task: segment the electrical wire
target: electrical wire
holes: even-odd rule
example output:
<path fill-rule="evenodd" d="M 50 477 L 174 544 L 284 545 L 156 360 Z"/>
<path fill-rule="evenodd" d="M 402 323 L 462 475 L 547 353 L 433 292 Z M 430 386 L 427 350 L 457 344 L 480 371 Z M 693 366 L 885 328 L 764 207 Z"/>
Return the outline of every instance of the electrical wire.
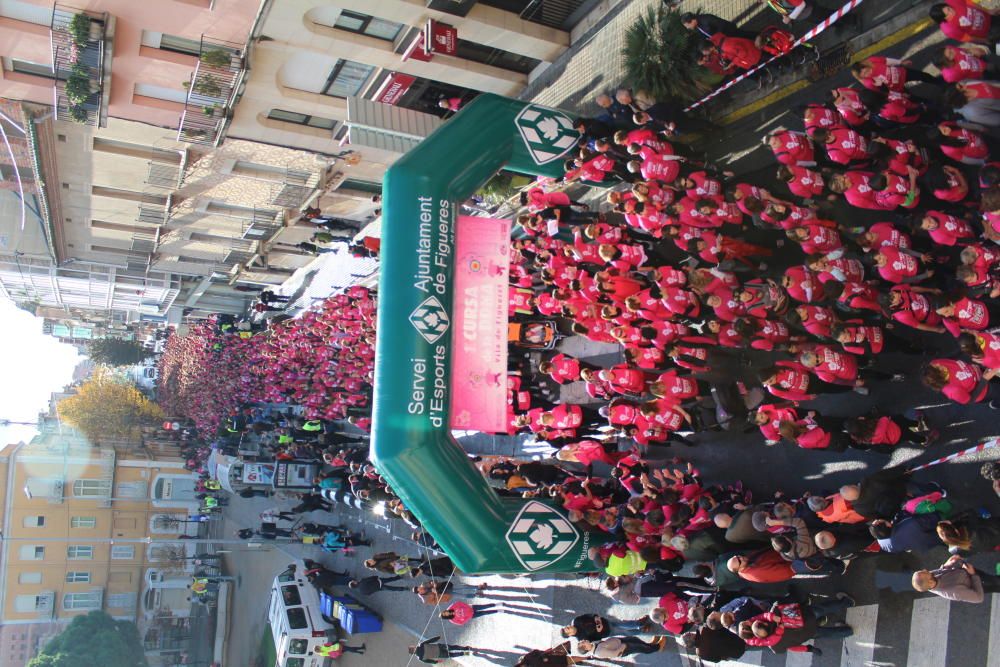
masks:
<path fill-rule="evenodd" d="M 9 140 L 5 129 L 0 122 L 0 137 L 1 135 L 11 160 L 11 164 L 17 181 L 20 198 L 21 215 L 20 230 L 23 231 L 26 223 L 26 206 L 24 189 L 20 174 L 20 170 Z"/>

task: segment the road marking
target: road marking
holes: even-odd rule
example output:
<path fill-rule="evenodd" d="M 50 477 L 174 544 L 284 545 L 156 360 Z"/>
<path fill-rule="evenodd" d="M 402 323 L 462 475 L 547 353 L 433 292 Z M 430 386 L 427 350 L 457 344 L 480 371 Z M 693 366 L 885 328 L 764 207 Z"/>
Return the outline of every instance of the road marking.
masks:
<path fill-rule="evenodd" d="M 718 121 L 718 125 L 730 125 L 777 102 L 810 86 L 813 82 L 807 78 L 803 78 L 796 81 L 727 115 Z M 934 23 L 928 18 L 924 18 L 893 33 L 852 55 L 848 64 L 852 64 L 882 51 L 931 27 Z"/>
<path fill-rule="evenodd" d="M 986 665 L 1000 665 L 1000 593 L 991 595 L 990 629 Z"/>
<path fill-rule="evenodd" d="M 842 648 L 841 667 L 865 667 L 874 659 L 875 645 L 875 638 L 878 614 L 878 605 L 865 605 L 848 608 L 846 612 L 846 623 L 852 627 L 853 635 L 845 640 Z"/>
<path fill-rule="evenodd" d="M 951 601 L 937 596 L 915 599 L 911 616 L 908 653 L 912 662 L 918 655 L 920 667 L 947 667 L 947 641 L 950 609 Z"/>
<path fill-rule="evenodd" d="M 763 655 L 765 649 L 761 649 L 759 650 L 750 650 L 746 652 L 739 661 L 724 661 L 717 663 L 723 667 L 758 667 L 762 665 Z"/>
<path fill-rule="evenodd" d="M 813 654 L 810 652 L 788 652 L 785 663 L 786 667 L 811 667 L 813 660 Z"/>

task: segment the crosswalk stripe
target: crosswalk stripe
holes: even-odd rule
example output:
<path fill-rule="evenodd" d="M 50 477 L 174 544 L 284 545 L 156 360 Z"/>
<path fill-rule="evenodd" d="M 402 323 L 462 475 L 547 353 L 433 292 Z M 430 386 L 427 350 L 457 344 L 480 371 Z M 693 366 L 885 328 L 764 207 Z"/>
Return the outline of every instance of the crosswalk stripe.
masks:
<path fill-rule="evenodd" d="M 987 658 L 987 666 L 1000 665 L 1000 592 L 990 596 L 991 600 L 990 625 Z"/>
<path fill-rule="evenodd" d="M 908 656 L 920 656 L 920 667 L 947 667 L 947 643 L 949 619 L 951 602 L 938 596 L 915 599 L 911 616 Z"/>
<path fill-rule="evenodd" d="M 722 667 L 758 667 L 762 664 L 763 654 L 763 650 L 757 649 L 748 650 L 738 661 L 723 661 L 718 664 Z"/>
<path fill-rule="evenodd" d="M 866 667 L 874 659 L 875 645 L 875 637 L 878 614 L 878 605 L 863 605 L 849 608 L 846 612 L 846 623 L 853 628 L 853 635 L 845 640 L 843 644 L 841 658 L 841 667 Z"/>
<path fill-rule="evenodd" d="M 788 652 L 785 663 L 785 667 L 810 667 L 813 663 L 813 654 L 808 652 Z"/>

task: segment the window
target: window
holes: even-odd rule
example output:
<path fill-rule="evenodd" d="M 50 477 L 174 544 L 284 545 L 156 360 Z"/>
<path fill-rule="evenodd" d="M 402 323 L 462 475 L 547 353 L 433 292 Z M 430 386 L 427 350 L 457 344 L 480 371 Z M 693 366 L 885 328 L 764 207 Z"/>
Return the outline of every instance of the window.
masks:
<path fill-rule="evenodd" d="M 134 545 L 113 545 L 111 549 L 111 558 L 118 560 L 130 560 L 134 558 L 135 554 L 135 549 Z"/>
<path fill-rule="evenodd" d="M 71 560 L 88 559 L 93 559 L 93 546 L 89 545 L 70 545 L 67 549 L 67 558 Z"/>
<path fill-rule="evenodd" d="M 282 586 L 281 588 L 283 600 L 286 606 L 298 606 L 302 604 L 300 594 L 295 586 Z"/>
<path fill-rule="evenodd" d="M 130 482 L 121 482 L 116 485 L 115 496 L 122 498 L 130 498 L 140 500 L 148 499 L 148 485 L 146 481 L 134 481 Z"/>
<path fill-rule="evenodd" d="M 53 8 L 51 4 L 45 5 L 38 5 L 27 2 L 23 0 L 2 0 L 0 3 L 0 16 L 16 20 L 42 25 L 47 27 L 51 24 L 53 13 Z"/>
<path fill-rule="evenodd" d="M 198 56 L 200 52 L 200 41 L 162 33 L 143 30 L 141 44 L 145 46 L 188 55 Z"/>
<path fill-rule="evenodd" d="M 272 109 L 268 114 L 269 119 L 312 127 L 322 129 L 332 130 L 337 124 L 337 120 L 304 114 L 278 109 Z"/>
<path fill-rule="evenodd" d="M 64 594 L 62 605 L 64 610 L 89 610 L 100 609 L 102 600 L 101 599 L 102 595 L 99 590 L 94 592 L 72 593 Z"/>
<path fill-rule="evenodd" d="M 337 18 L 333 27 L 347 31 L 393 42 L 404 26 L 402 24 L 351 11 L 343 10 Z"/>
<path fill-rule="evenodd" d="M 42 576 L 41 572 L 24 572 L 19 574 L 18 579 L 18 584 L 40 584 L 42 581 Z"/>
<path fill-rule="evenodd" d="M 29 594 L 27 595 L 18 595 L 15 599 L 15 611 L 22 613 L 45 611 L 51 609 L 52 595 L 35 595 Z"/>
<path fill-rule="evenodd" d="M 293 607 L 286 610 L 288 620 L 290 629 L 303 629 L 308 627 L 308 623 L 305 611 L 302 607 Z"/>
<path fill-rule="evenodd" d="M 30 477 L 26 484 L 27 494 L 34 498 L 63 498 L 63 480 L 56 478 L 46 478 Z"/>
<path fill-rule="evenodd" d="M 148 97 L 160 100 L 184 104 L 187 98 L 187 90 L 182 88 L 178 89 L 150 84 L 140 83 L 134 84 L 134 95 L 139 96 Z"/>
<path fill-rule="evenodd" d="M 307 652 L 309 642 L 305 639 L 292 639 L 289 643 L 288 653 L 303 655 Z"/>
<path fill-rule="evenodd" d="M 345 190 L 346 189 L 372 193 L 381 195 L 382 189 L 381 183 L 348 178 L 343 182 L 339 189 Z"/>
<path fill-rule="evenodd" d="M 458 39 L 455 56 L 461 58 L 515 72 L 527 74 L 540 64 L 540 60 L 461 39 Z"/>
<path fill-rule="evenodd" d="M 44 560 L 45 546 L 27 545 L 22 545 L 19 550 L 19 556 L 20 560 Z"/>
<path fill-rule="evenodd" d="M 322 92 L 326 95 L 344 98 L 356 95 L 362 87 L 375 68 L 372 66 L 341 59 L 334 67 Z"/>
<path fill-rule="evenodd" d="M 11 71 L 32 76 L 50 79 L 55 79 L 52 66 L 28 61 L 20 60 L 12 58 L 7 59 Z M 59 79 L 64 79 L 67 75 L 61 71 Z"/>
<path fill-rule="evenodd" d="M 78 516 L 71 517 L 71 528 L 96 528 L 96 517 Z"/>
<path fill-rule="evenodd" d="M 78 479 L 73 482 L 73 497 L 109 497 L 111 494 L 111 484 L 110 480 L 87 479 Z"/>
<path fill-rule="evenodd" d="M 136 602 L 136 593 L 132 592 L 133 593 L 120 593 L 107 595 L 106 605 L 110 608 L 134 609 Z"/>
<path fill-rule="evenodd" d="M 45 516 L 26 516 L 23 520 L 23 526 L 27 528 L 39 527 L 43 527 L 45 524 Z"/>
<path fill-rule="evenodd" d="M 91 579 L 91 573 L 88 571 L 67 571 L 65 579 L 66 583 L 90 583 Z"/>

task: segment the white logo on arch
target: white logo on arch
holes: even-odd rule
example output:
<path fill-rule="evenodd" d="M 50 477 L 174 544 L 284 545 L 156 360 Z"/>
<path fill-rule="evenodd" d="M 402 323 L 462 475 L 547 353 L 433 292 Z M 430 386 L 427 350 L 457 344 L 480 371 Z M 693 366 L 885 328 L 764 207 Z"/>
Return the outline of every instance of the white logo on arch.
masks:
<path fill-rule="evenodd" d="M 539 165 L 545 164 L 564 156 L 575 146 L 580 135 L 573 127 L 570 119 L 563 113 L 547 108 L 530 105 L 523 109 L 514 122 L 534 162 Z"/>

